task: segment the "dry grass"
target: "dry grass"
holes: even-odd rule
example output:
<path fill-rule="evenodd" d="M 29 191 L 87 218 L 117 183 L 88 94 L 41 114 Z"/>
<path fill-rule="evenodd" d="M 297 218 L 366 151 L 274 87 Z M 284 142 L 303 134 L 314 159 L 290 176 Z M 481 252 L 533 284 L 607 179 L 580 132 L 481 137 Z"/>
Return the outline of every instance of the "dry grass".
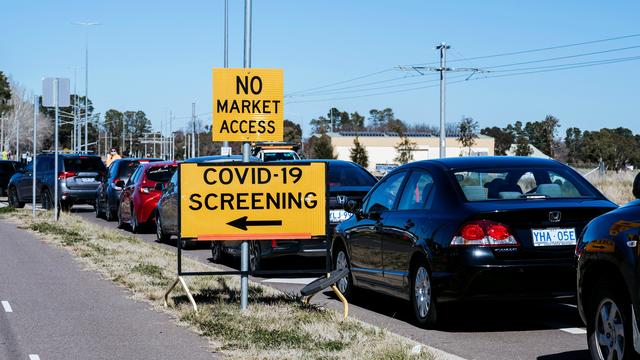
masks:
<path fill-rule="evenodd" d="M 600 175 L 596 172 L 589 175 L 586 178 L 606 196 L 612 201 L 619 205 L 622 205 L 634 199 L 632 192 L 633 181 L 638 173 L 637 171 L 627 171 L 621 172 L 611 171 L 607 171 L 604 175 Z"/>
<path fill-rule="evenodd" d="M 50 222 L 51 214 L 39 213 L 38 218 L 32 221 L 30 212 L 22 210 L 13 212 L 6 210 L 3 216 L 12 219 L 25 228 L 38 233 L 45 241 L 67 248 L 88 268 L 99 272 L 113 281 L 129 289 L 135 299 L 149 302 L 156 310 L 168 312 L 181 324 L 185 325 L 209 339 L 212 350 L 234 359 L 431 359 L 432 355 L 425 350 L 415 356 L 411 350 L 417 343 L 384 330 L 353 319 L 342 321 L 341 315 L 332 310 L 304 305 L 299 297 L 279 292 L 272 288 L 256 284 L 250 285 L 250 306 L 247 312 L 239 312 L 239 278 L 235 276 L 197 277 L 188 278 L 188 282 L 200 309 L 197 314 L 193 312 L 184 291 L 180 288 L 172 293 L 171 306 L 165 309 L 162 305 L 163 292 L 175 276 L 176 262 L 175 253 L 154 244 L 146 243 L 135 237 L 88 223 L 76 216 L 63 214 L 58 223 Z M 212 271 L 213 267 L 183 257 L 183 268 L 192 271 Z"/>

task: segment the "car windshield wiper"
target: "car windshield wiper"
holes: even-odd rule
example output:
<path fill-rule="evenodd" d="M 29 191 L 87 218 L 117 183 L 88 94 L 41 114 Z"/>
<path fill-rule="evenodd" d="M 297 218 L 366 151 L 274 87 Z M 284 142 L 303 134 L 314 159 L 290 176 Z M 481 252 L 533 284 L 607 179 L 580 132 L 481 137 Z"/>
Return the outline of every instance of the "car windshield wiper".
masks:
<path fill-rule="evenodd" d="M 520 198 L 527 199 L 543 199 L 547 198 L 547 196 L 543 194 L 531 193 L 533 194 L 524 194 L 520 195 Z"/>

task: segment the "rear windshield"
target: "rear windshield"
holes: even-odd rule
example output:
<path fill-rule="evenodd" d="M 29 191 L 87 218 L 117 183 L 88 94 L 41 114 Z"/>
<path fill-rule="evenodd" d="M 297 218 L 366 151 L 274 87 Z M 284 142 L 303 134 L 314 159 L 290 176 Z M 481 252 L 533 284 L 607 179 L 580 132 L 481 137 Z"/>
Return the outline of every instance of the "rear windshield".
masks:
<path fill-rule="evenodd" d="M 130 160 L 128 161 L 126 160 L 121 162 L 118 168 L 118 179 L 123 180 L 125 180 L 129 178 L 133 173 L 140 162 L 136 160 Z"/>
<path fill-rule="evenodd" d="M 597 196 L 584 179 L 562 168 L 511 168 L 509 169 L 469 169 L 454 172 L 455 179 L 468 201 L 475 201 L 546 198 L 593 198 Z"/>
<path fill-rule="evenodd" d="M 329 187 L 352 186 L 373 186 L 376 182 L 375 178 L 365 170 L 357 166 L 347 166 L 330 164 L 329 169 Z"/>
<path fill-rule="evenodd" d="M 64 157 L 64 163 L 65 171 L 72 172 L 92 172 L 105 173 L 106 169 L 104 164 L 99 157 L 86 157 L 82 156 L 80 157 Z"/>
<path fill-rule="evenodd" d="M 297 160 L 300 158 L 293 152 L 271 152 L 269 153 L 264 153 L 263 156 L 265 162 L 275 161 L 290 160 Z"/>
<path fill-rule="evenodd" d="M 15 171 L 15 169 L 13 163 L 9 162 L 0 162 L 0 172 L 3 173 L 14 173 Z"/>
<path fill-rule="evenodd" d="M 165 183 L 169 181 L 176 169 L 176 165 L 164 165 L 166 166 L 153 167 L 149 168 L 146 172 L 146 177 L 149 181 Z"/>

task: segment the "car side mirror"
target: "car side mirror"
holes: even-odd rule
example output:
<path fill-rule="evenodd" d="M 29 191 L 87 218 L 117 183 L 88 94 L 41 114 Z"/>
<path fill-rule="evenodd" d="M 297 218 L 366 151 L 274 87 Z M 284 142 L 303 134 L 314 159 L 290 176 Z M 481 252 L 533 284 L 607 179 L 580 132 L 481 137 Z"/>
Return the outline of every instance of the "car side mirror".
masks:
<path fill-rule="evenodd" d="M 633 185 L 633 195 L 634 195 L 636 199 L 640 199 L 640 172 L 635 178 Z"/>
<path fill-rule="evenodd" d="M 162 191 L 165 189 L 164 183 L 156 183 L 154 187 L 155 190 Z"/>
<path fill-rule="evenodd" d="M 121 188 L 125 186 L 125 184 L 124 180 L 117 180 L 115 183 L 116 186 Z"/>
<path fill-rule="evenodd" d="M 357 214 L 360 209 L 360 203 L 356 200 L 352 199 L 348 199 L 343 206 L 343 209 L 347 212 L 353 214 Z"/>

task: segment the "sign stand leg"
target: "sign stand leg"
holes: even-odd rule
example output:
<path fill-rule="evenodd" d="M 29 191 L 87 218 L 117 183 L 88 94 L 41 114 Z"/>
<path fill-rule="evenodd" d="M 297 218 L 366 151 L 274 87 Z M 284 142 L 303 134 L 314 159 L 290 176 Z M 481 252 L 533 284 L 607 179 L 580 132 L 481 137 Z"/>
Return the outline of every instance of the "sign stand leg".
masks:
<path fill-rule="evenodd" d="M 168 308 L 168 297 L 171 292 L 179 282 L 180 282 L 187 295 L 188 298 L 191 303 L 194 310 L 197 314 L 198 310 L 197 305 L 184 279 L 182 276 L 178 276 L 172 284 L 165 293 L 164 296 L 164 306 Z"/>

